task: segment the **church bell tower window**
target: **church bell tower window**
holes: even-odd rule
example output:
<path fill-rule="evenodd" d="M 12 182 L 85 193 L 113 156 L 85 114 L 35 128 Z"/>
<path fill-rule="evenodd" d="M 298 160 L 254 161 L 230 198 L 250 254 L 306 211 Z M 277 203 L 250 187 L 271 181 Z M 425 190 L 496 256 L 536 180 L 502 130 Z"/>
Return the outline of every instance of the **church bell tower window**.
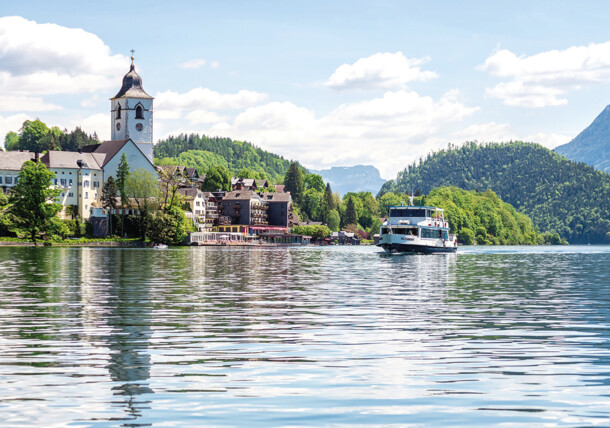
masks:
<path fill-rule="evenodd" d="M 120 119 L 121 117 L 121 107 L 119 103 L 117 106 L 116 112 L 117 110 L 116 119 Z"/>
<path fill-rule="evenodd" d="M 139 104 L 136 108 L 136 113 L 135 118 L 138 119 L 144 119 L 143 112 L 143 107 L 140 105 Z"/>

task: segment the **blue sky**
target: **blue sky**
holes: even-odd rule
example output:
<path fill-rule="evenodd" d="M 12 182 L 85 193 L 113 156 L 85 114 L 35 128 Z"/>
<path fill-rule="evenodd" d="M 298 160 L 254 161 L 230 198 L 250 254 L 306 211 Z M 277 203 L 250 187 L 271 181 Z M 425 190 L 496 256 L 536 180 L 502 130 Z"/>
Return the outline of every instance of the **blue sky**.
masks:
<path fill-rule="evenodd" d="M 593 120 L 610 101 L 610 5 L 606 2 L 519 1 L 501 2 L 465 1 L 428 2 L 414 1 L 383 2 L 335 1 L 283 2 L 261 1 L 210 2 L 192 1 L 105 2 L 41 1 L 17 2 L 0 0 L 0 138 L 10 130 L 17 131 L 24 119 L 39 118 L 50 125 L 71 128 L 78 125 L 107 139 L 110 133 L 109 98 L 116 93 L 129 66 L 129 49 L 136 49 L 136 67 L 155 102 L 155 139 L 182 132 L 196 132 L 248 141 L 313 168 L 367 164 L 376 165 L 386 179 L 430 151 L 469 140 L 500 141 L 519 139 L 538 142 L 550 148 L 569 141 Z"/>

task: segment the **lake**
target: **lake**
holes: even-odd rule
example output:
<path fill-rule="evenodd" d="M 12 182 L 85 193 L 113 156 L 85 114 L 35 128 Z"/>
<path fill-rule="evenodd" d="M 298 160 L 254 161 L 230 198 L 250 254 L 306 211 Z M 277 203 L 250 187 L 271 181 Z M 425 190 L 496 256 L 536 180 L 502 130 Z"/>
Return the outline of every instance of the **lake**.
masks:
<path fill-rule="evenodd" d="M 525 425 L 574 426 L 610 425 L 610 246 L 576 246 L 572 247 L 460 247 L 458 254 L 386 256 L 373 247 L 313 247 L 252 249 L 220 248 L 131 249 L 0 247 L 0 412 L 3 426 L 210 426 L 431 425 L 454 426 Z"/>

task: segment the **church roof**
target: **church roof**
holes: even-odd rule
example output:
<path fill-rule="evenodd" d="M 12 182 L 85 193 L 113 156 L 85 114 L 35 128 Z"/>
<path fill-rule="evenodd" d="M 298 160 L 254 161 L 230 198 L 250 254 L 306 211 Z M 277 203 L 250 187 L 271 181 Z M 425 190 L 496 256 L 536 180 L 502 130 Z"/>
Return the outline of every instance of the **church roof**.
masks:
<path fill-rule="evenodd" d="M 104 159 L 92 153 L 84 153 L 65 151 L 54 151 L 49 151 L 41 157 L 41 161 L 49 168 L 85 169 L 98 170 L 102 169 L 100 164 Z"/>
<path fill-rule="evenodd" d="M 105 156 L 102 166 L 105 166 L 122 148 L 130 139 L 128 138 L 126 139 L 105 141 L 100 144 L 88 145 L 82 147 L 82 152 L 86 152 L 100 154 L 104 154 Z"/>
<path fill-rule="evenodd" d="M 129 72 L 124 76 L 122 86 L 120 90 L 112 99 L 123 98 L 137 98 L 154 99 L 145 92 L 142 86 L 142 79 L 135 70 L 135 66 L 132 60 Z"/>

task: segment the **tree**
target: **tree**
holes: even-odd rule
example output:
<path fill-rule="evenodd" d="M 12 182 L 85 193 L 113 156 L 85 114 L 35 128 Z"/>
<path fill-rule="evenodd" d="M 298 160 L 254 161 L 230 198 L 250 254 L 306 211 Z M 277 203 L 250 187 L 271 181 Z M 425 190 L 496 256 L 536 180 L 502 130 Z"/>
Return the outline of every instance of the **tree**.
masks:
<path fill-rule="evenodd" d="M 305 184 L 307 189 L 314 189 L 319 192 L 324 192 L 325 190 L 325 185 L 323 179 L 320 175 L 316 174 L 307 174 L 305 177 Z"/>
<path fill-rule="evenodd" d="M 11 131 L 6 134 L 5 138 L 4 145 L 5 150 L 9 151 L 18 150 L 19 140 L 19 136 L 16 132 Z"/>
<path fill-rule="evenodd" d="M 35 152 L 40 152 L 48 149 L 48 142 L 47 138 L 50 132 L 50 131 L 46 124 L 38 119 L 32 121 L 28 119 L 24 122 L 20 131 L 18 149 L 21 150 L 27 150 Z"/>
<path fill-rule="evenodd" d="M 206 177 L 202 185 L 201 191 L 205 191 L 212 192 L 219 190 L 227 191 L 231 191 L 231 176 L 229 170 L 223 166 L 219 165 L 212 165 L 206 173 Z"/>
<path fill-rule="evenodd" d="M 391 206 L 395 206 L 400 205 L 404 200 L 404 198 L 391 192 L 383 194 L 379 199 L 379 204 L 380 214 L 385 217 L 389 216 L 388 215 L 388 208 Z"/>
<path fill-rule="evenodd" d="M 38 161 L 25 161 L 18 176 L 18 181 L 9 197 L 11 220 L 16 227 L 28 235 L 34 243 L 39 236 L 47 234 L 54 226 L 54 220 L 57 213 L 61 210 L 62 206 L 54 201 L 59 195 L 61 191 L 51 186 L 51 181 L 56 175 L 47 169 L 45 165 Z"/>
<path fill-rule="evenodd" d="M 125 193 L 127 197 L 132 199 L 138 209 L 139 215 L 140 236 L 143 240 L 147 233 L 150 210 L 156 207 L 159 190 L 158 177 L 154 174 L 149 172 L 144 169 L 138 169 L 128 175 L 125 184 Z"/>
<path fill-rule="evenodd" d="M 112 225 L 112 211 L 116 209 L 117 187 L 114 179 L 111 175 L 104 185 L 102 189 L 101 201 L 103 207 L 109 210 L 108 219 L 109 217 L 109 234 L 112 235 L 113 234 Z"/>
<path fill-rule="evenodd" d="M 347 202 L 345 214 L 344 223 L 345 225 L 356 224 L 357 224 L 358 217 L 357 214 L 353 197 L 349 195 Z"/>
<path fill-rule="evenodd" d="M 314 240 L 318 240 L 323 239 L 331 234 L 331 230 L 327 226 L 321 225 L 307 225 L 305 226 L 296 226 L 291 229 L 292 233 L 299 235 L 311 236 Z"/>
<path fill-rule="evenodd" d="M 163 168 L 159 168 L 159 180 L 161 196 L 163 200 L 162 205 L 165 210 L 169 209 L 173 206 L 180 187 L 184 185 L 190 187 L 192 183 L 188 176 L 180 176 L 176 175 L 176 169 L 173 167 L 167 167 Z"/>
<path fill-rule="evenodd" d="M 323 195 L 315 189 L 312 188 L 305 191 L 302 198 L 302 202 L 301 207 L 302 211 L 306 213 L 309 218 L 314 221 L 323 220 L 325 219 L 320 217 L 320 206 L 322 201 Z"/>
<path fill-rule="evenodd" d="M 302 196 L 305 188 L 304 183 L 303 173 L 300 168 L 296 162 L 292 162 L 289 167 L 285 175 L 284 182 L 285 186 L 285 190 L 291 192 L 291 196 L 296 205 L 300 205 L 302 201 Z"/>
<path fill-rule="evenodd" d="M 339 231 L 340 225 L 340 216 L 338 212 L 339 211 L 332 209 L 334 210 L 330 210 L 326 220 L 326 222 L 329 228 L 333 231 Z"/>
<path fill-rule="evenodd" d="M 178 244 L 182 242 L 186 236 L 187 225 L 188 221 L 182 209 L 175 205 L 163 211 L 158 211 L 150 218 L 150 227 L 148 228 L 147 235 L 153 243 L 174 244 Z"/>
<path fill-rule="evenodd" d="M 125 205 L 127 201 L 127 197 L 125 187 L 126 181 L 130 173 L 130 170 L 126 155 L 127 154 L 123 153 L 120 160 L 119 164 L 117 168 L 116 186 L 119 192 L 121 199 L 121 204 Z"/>

